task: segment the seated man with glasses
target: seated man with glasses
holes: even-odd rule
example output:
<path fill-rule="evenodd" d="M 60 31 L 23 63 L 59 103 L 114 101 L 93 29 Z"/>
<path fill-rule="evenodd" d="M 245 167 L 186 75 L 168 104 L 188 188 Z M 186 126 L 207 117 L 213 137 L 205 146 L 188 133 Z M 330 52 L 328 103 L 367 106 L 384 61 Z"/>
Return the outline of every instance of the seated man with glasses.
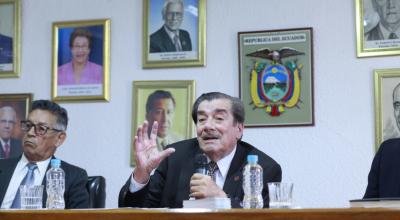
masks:
<path fill-rule="evenodd" d="M 160 29 L 150 35 L 150 53 L 169 52 L 188 51 L 192 51 L 192 46 L 190 37 L 189 32 L 180 28 L 183 20 L 184 10 L 183 0 L 166 0 L 163 7 L 162 12 L 162 17 L 164 21 L 164 25 Z"/>
<path fill-rule="evenodd" d="M 21 122 L 21 129 L 24 133 L 23 142 L 23 153 L 20 157 L 0 160 L 0 203 L 2 209 L 13 208 L 20 208 L 20 204 L 16 198 L 18 188 L 24 180 L 27 175 L 28 171 L 33 169 L 33 185 L 42 185 L 46 186 L 46 179 L 45 175 L 50 166 L 49 162 L 54 156 L 56 149 L 63 143 L 66 138 L 66 131 L 68 120 L 67 111 L 56 103 L 46 100 L 37 100 L 32 103 L 32 107 L 27 120 Z M 74 208 L 88 208 L 89 204 L 89 197 L 86 185 L 88 177 L 85 170 L 62 161 L 61 168 L 66 172 L 64 200 L 65 198 L 65 208 L 69 209 Z M 47 195 L 44 189 L 43 196 L 43 207 L 45 207 Z"/>

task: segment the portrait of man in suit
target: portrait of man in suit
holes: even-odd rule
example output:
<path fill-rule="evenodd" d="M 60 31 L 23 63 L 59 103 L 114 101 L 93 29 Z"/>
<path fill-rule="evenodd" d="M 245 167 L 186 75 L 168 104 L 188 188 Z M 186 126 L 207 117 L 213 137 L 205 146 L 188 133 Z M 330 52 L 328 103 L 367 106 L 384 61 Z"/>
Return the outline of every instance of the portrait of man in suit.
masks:
<path fill-rule="evenodd" d="M 13 9 L 12 4 L 0 4 L 0 63 L 3 67 L 0 66 L 0 70 L 12 70 L 4 66 L 4 64 L 12 64 L 13 62 L 13 37 L 12 39 L 13 33 L 13 20 L 9 18 L 11 17 L 12 19 L 13 13 Z"/>
<path fill-rule="evenodd" d="M 388 100 L 384 102 L 383 101 L 382 107 L 383 111 L 382 116 L 384 124 L 383 132 L 383 137 L 382 141 L 384 141 L 393 138 L 399 138 L 400 136 L 400 83 L 396 81 L 394 85 L 390 84 L 384 85 L 387 86 L 387 91 L 381 91 L 386 93 L 381 96 L 386 96 Z"/>
<path fill-rule="evenodd" d="M 181 51 L 192 51 L 192 44 L 190 35 L 188 31 L 180 28 L 182 24 L 184 17 L 184 4 L 183 0 L 165 0 L 162 10 L 162 18 L 164 22 L 163 26 L 156 31 L 150 35 L 150 53 L 178 52 Z"/>
<path fill-rule="evenodd" d="M 12 43 L 12 38 L 7 36 L 0 33 L 0 64 L 6 64 L 11 63 L 13 62 Z"/>
<path fill-rule="evenodd" d="M 400 1 L 396 0 L 369 0 L 372 6 L 373 12 L 365 13 L 364 20 L 365 20 L 364 35 L 366 41 L 387 40 L 399 39 L 400 35 Z M 366 4 L 367 0 L 364 0 Z"/>
<path fill-rule="evenodd" d="M 9 158 L 18 157 L 22 152 L 21 146 L 21 142 L 20 140 L 13 137 L 12 136 L 15 126 L 17 122 L 17 116 L 16 112 L 14 108 L 10 106 L 2 106 L 4 107 L 0 107 L 0 159 L 5 159 Z"/>
<path fill-rule="evenodd" d="M 171 92 L 164 90 L 156 90 L 148 96 L 146 104 L 146 120 L 149 122 L 150 128 L 156 120 L 158 123 L 158 131 L 156 141 L 158 149 L 161 151 L 168 145 L 184 139 L 182 135 L 172 130 L 174 120 L 176 104 L 175 99 L 171 93 Z M 150 136 L 151 129 L 149 129 L 147 130 Z"/>

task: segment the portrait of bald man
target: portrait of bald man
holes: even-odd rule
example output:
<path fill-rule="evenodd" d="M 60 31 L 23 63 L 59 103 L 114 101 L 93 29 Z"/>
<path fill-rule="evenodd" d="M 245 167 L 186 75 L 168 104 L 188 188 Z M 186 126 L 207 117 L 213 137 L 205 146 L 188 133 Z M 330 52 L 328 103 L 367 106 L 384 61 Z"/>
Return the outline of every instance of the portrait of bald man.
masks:
<path fill-rule="evenodd" d="M 22 154 L 21 142 L 20 140 L 12 137 L 13 132 L 16 124 L 17 122 L 16 112 L 14 108 L 10 106 L 2 106 L 4 107 L 0 107 L 0 159 L 5 159 L 10 158 L 17 157 Z"/>

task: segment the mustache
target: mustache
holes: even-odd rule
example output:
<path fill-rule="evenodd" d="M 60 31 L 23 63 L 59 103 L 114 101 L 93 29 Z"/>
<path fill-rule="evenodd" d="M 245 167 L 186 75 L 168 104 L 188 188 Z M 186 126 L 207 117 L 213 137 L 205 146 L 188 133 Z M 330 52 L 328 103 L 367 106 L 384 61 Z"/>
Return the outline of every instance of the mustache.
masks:
<path fill-rule="evenodd" d="M 202 134 L 201 137 L 203 140 L 218 139 L 220 136 L 217 134 L 211 134 L 205 133 L 207 134 Z"/>

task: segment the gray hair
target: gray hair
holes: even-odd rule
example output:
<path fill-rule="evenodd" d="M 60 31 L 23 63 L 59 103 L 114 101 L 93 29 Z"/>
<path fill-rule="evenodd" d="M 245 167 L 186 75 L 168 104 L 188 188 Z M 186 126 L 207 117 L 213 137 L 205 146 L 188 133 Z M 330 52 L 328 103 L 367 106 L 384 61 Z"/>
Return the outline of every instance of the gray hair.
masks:
<path fill-rule="evenodd" d="M 166 14 L 166 11 L 169 5 L 173 3 L 177 3 L 181 5 L 182 9 L 184 8 L 183 0 L 165 0 L 162 10 L 162 17 L 164 18 Z"/>

